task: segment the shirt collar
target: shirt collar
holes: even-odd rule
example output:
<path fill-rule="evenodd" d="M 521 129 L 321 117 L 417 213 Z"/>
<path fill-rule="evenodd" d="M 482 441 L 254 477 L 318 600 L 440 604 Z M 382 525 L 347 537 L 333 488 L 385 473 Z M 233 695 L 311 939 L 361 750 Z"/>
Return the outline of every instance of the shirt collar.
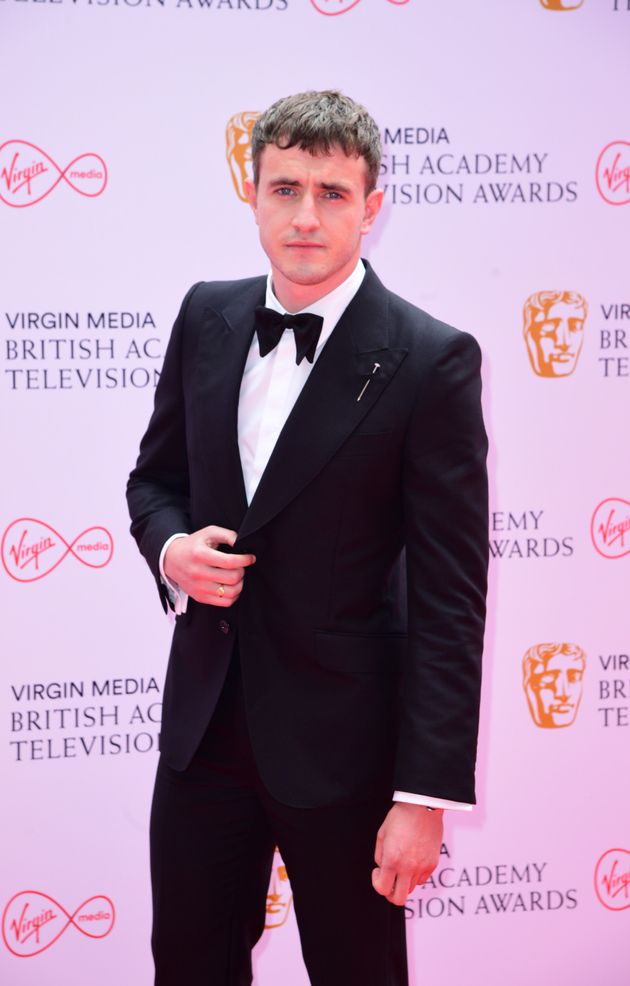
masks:
<path fill-rule="evenodd" d="M 365 266 L 360 258 L 352 272 L 345 280 L 329 293 L 301 310 L 322 316 L 324 321 L 317 349 L 317 353 L 327 340 L 350 302 L 358 291 L 365 275 Z M 265 306 L 283 314 L 287 311 L 280 303 L 273 292 L 272 277 L 271 271 L 267 278 Z"/>

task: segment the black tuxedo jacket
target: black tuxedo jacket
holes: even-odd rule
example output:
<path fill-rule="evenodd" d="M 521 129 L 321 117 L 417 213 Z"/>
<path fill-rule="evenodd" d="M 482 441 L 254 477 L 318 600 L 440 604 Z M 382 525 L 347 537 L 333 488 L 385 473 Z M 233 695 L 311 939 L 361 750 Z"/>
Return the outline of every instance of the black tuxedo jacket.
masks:
<path fill-rule="evenodd" d="M 182 770 L 191 759 L 213 713 L 237 637 L 250 735 L 261 777 L 272 795 L 287 804 L 305 807 L 360 800 L 398 789 L 458 801 L 474 802 L 474 774 L 487 564 L 486 439 L 480 407 L 480 353 L 475 339 L 440 322 L 385 289 L 369 266 L 363 283 L 325 345 L 283 429 L 249 508 L 246 501 L 237 440 L 237 411 L 241 378 L 253 333 L 253 310 L 265 300 L 265 278 L 197 284 L 187 293 L 173 329 L 155 399 L 155 407 L 127 488 L 133 533 L 165 597 L 158 570 L 159 554 L 168 537 L 214 524 L 239 531 L 234 551 L 255 553 L 239 602 L 227 609 L 189 602 L 187 613 L 177 618 L 164 691 L 161 751 L 170 766 Z"/>

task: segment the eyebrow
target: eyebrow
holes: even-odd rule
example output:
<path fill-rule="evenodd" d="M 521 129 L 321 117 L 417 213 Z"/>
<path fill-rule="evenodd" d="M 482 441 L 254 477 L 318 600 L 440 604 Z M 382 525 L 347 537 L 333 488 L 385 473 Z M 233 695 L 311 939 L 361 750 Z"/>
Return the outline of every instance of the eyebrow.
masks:
<path fill-rule="evenodd" d="M 318 182 L 318 187 L 328 191 L 335 191 L 349 193 L 353 190 L 345 182 Z M 269 181 L 269 187 L 279 187 L 283 186 L 296 187 L 300 187 L 302 183 L 298 180 L 279 177 Z"/>
<path fill-rule="evenodd" d="M 352 188 L 346 184 L 342 182 L 321 182 L 319 186 L 326 190 L 349 192 L 351 192 Z"/>

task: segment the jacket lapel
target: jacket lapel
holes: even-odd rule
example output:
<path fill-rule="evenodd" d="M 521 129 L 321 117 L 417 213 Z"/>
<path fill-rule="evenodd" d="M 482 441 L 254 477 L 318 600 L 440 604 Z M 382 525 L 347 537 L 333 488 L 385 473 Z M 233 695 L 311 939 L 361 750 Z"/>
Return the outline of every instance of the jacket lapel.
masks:
<path fill-rule="evenodd" d="M 240 385 L 254 330 L 254 308 L 264 303 L 266 277 L 261 277 L 239 286 L 238 293 L 232 302 L 220 309 L 208 308 L 203 312 L 201 333 L 196 363 L 195 395 L 200 402 L 200 411 L 194 417 L 202 431 L 201 444 L 205 451 L 204 462 L 206 473 L 203 482 L 222 506 L 221 525 L 237 530 L 247 510 L 247 502 L 238 444 L 238 408 Z"/>
<path fill-rule="evenodd" d="M 369 266 L 363 283 L 329 338 L 305 384 L 299 397 L 281 432 L 255 494 L 239 529 L 239 540 L 254 532 L 273 518 L 313 480 L 374 405 L 391 380 L 407 354 L 406 349 L 391 349 L 388 345 L 388 311 L 387 292 Z"/>

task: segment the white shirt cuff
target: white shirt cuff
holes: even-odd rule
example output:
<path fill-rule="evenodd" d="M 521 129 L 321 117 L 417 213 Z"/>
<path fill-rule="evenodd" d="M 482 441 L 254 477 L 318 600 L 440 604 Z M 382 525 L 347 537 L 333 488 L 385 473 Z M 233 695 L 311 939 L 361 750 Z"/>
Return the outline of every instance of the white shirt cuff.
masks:
<path fill-rule="evenodd" d="M 188 594 L 183 590 L 172 580 L 165 574 L 163 564 L 166 552 L 171 543 L 178 538 L 187 537 L 188 535 L 184 533 L 176 533 L 167 539 L 161 550 L 159 558 L 159 570 L 161 579 L 167 590 L 171 604 L 176 615 L 182 615 L 187 612 Z"/>
<path fill-rule="evenodd" d="M 422 805 L 432 808 L 450 809 L 464 811 L 472 811 L 474 805 L 458 802 L 400 791 L 395 791 L 393 797 L 393 801 Z"/>

